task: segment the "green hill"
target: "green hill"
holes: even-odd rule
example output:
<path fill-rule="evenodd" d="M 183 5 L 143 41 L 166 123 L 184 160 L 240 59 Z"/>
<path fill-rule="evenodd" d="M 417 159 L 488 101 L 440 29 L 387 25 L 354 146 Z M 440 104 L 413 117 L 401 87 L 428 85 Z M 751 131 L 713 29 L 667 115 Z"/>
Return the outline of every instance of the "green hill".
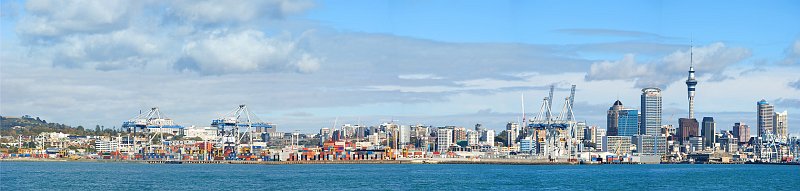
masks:
<path fill-rule="evenodd" d="M 64 124 L 56 123 L 49 123 L 45 120 L 41 119 L 38 117 L 33 117 L 27 115 L 20 117 L 12 117 L 0 116 L 0 135 L 7 136 L 18 136 L 16 135 L 31 136 L 38 135 L 43 132 L 59 132 L 74 135 L 109 135 L 116 134 L 116 131 L 109 129 L 100 130 L 100 126 L 96 126 L 95 131 L 87 130 L 82 126 L 72 127 Z"/>

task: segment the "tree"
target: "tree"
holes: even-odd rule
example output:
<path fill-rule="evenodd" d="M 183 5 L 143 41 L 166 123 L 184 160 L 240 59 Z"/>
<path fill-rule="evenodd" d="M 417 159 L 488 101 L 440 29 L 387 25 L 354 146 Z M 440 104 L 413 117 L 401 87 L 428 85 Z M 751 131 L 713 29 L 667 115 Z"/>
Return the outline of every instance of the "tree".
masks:
<path fill-rule="evenodd" d="M 468 146 L 468 142 L 466 141 L 458 141 L 457 144 L 458 145 L 462 147 L 466 147 Z"/>
<path fill-rule="evenodd" d="M 507 133 L 508 135 L 507 131 L 503 130 L 505 131 L 502 131 L 499 135 L 495 137 L 495 142 L 500 142 L 504 144 L 505 146 L 508 142 Z"/>
<path fill-rule="evenodd" d="M 99 134 L 101 131 L 100 125 L 96 125 L 95 132 L 94 130 L 95 134 L 95 135 L 99 135 Z"/>
<path fill-rule="evenodd" d="M 77 131 L 80 132 L 84 132 L 85 131 L 84 127 L 79 125 L 77 128 Z"/>

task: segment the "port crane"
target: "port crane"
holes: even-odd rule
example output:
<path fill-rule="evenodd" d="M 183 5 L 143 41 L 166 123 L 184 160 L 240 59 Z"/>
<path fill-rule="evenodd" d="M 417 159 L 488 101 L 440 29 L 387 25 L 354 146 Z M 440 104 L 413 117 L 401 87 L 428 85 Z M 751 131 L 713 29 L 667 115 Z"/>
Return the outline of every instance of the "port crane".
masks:
<path fill-rule="evenodd" d="M 146 153 L 145 149 L 152 147 L 151 143 L 158 137 L 160 138 L 161 148 L 164 149 L 164 137 L 165 129 L 171 130 L 176 129 L 182 129 L 185 127 L 178 125 L 176 125 L 173 120 L 167 117 L 160 111 L 158 107 L 152 107 L 148 112 L 144 113 L 141 112 L 136 116 L 124 122 L 121 128 L 125 129 L 132 134 L 133 139 L 132 143 L 133 149 L 138 151 L 137 144 L 137 138 L 138 136 L 137 131 L 142 132 L 147 141 L 144 143 L 142 153 Z"/>
<path fill-rule="evenodd" d="M 242 104 L 233 110 L 221 116 L 217 119 L 212 120 L 211 126 L 217 128 L 217 142 L 216 147 L 228 154 L 227 158 L 231 159 L 235 158 L 242 143 L 249 145 L 253 142 L 253 133 L 254 129 L 265 130 L 274 128 L 274 124 L 264 122 L 257 117 L 256 115 L 249 111 L 246 105 Z"/>
<path fill-rule="evenodd" d="M 526 127 L 532 134 L 525 136 L 530 136 L 536 143 L 536 153 L 540 156 L 556 157 L 557 158 L 573 154 L 574 141 L 575 137 L 574 129 L 576 124 L 572 107 L 574 99 L 575 85 L 571 85 L 571 92 L 570 96 L 565 98 L 562 108 L 558 116 L 553 117 L 552 108 L 552 98 L 555 85 L 551 85 L 548 97 L 543 98 L 542 105 L 537 116 L 530 120 L 528 127 Z"/>

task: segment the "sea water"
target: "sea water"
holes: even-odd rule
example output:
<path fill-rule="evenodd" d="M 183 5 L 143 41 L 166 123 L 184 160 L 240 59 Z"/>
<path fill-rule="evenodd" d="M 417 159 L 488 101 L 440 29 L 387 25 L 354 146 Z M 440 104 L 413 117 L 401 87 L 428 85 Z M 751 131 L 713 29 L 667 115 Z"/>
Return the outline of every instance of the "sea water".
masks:
<path fill-rule="evenodd" d="M 156 164 L 101 162 L 0 162 L 0 190 L 6 191 L 13 190 L 756 190 L 800 190 L 800 166 L 776 165 L 509 165 L 460 164 L 343 164 L 287 165 L 185 164 Z"/>

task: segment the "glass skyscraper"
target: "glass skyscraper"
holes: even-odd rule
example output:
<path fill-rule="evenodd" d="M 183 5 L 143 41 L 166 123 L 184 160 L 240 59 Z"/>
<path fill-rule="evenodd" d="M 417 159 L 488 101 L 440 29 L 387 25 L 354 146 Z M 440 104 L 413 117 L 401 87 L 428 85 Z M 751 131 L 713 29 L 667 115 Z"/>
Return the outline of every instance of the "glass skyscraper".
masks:
<path fill-rule="evenodd" d="M 659 136 L 662 123 L 662 101 L 661 90 L 658 88 L 652 87 L 642 89 L 641 102 L 641 119 L 640 134 L 644 135 L 648 135 Z"/>
<path fill-rule="evenodd" d="M 638 125 L 639 121 L 639 115 L 637 109 L 625 108 L 618 99 L 610 109 L 609 107 L 607 118 L 607 128 L 608 136 L 633 136 L 639 133 Z"/>
<path fill-rule="evenodd" d="M 701 132 L 703 139 L 703 146 L 706 148 L 710 148 L 712 151 L 715 144 L 715 125 L 714 118 L 712 117 L 704 117 L 702 121 L 702 128 Z"/>

